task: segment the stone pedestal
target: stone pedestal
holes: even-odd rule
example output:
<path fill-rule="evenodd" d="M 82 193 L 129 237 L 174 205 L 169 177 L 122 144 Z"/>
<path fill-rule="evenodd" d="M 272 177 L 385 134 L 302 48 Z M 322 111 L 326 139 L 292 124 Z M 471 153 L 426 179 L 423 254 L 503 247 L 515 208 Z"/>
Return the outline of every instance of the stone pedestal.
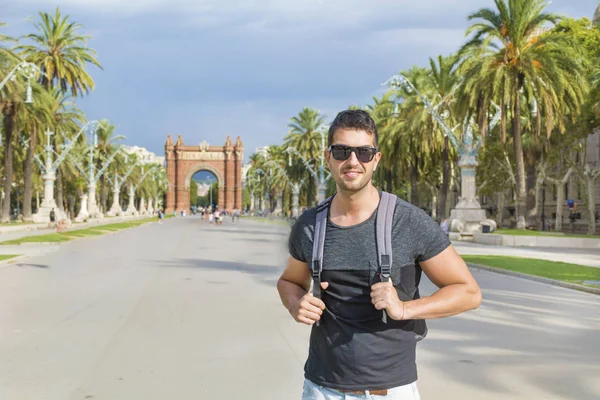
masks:
<path fill-rule="evenodd" d="M 129 192 L 129 201 L 128 206 L 125 212 L 125 215 L 132 216 L 136 216 L 139 214 L 135 207 L 134 198 L 135 200 L 135 191 L 134 187 L 130 183 Z"/>
<path fill-rule="evenodd" d="M 85 219 L 89 218 L 88 205 L 88 195 L 84 193 L 81 197 L 81 206 L 80 211 L 78 215 L 75 219 L 75 222 L 84 222 Z"/>
<path fill-rule="evenodd" d="M 297 184 L 293 184 L 292 189 L 292 210 L 291 208 L 292 213 L 292 217 L 296 218 L 297 216 L 298 218 L 299 210 L 299 203 L 300 185 L 296 183 Z"/>
<path fill-rule="evenodd" d="M 470 236 L 476 232 L 482 232 L 482 224 L 488 225 L 492 233 L 496 228 L 496 222 L 487 218 L 486 211 L 482 209 L 476 195 L 476 190 L 475 179 L 477 163 L 472 156 L 467 155 L 460 158 L 459 165 L 461 168 L 461 195 L 458 203 L 455 208 L 451 210 L 449 222 L 450 231 L 454 233 L 450 238 L 457 238 L 457 234 L 462 234 Z"/>
<path fill-rule="evenodd" d="M 102 213 L 100 211 L 97 205 L 96 198 L 96 183 L 94 182 L 89 185 L 88 192 L 88 213 L 91 218 L 102 218 L 104 217 Z"/>
<path fill-rule="evenodd" d="M 34 222 L 38 223 L 43 222 L 50 222 L 50 213 L 53 208 L 55 212 L 56 222 L 57 222 L 66 218 L 66 215 L 60 211 L 58 206 L 55 201 L 54 196 L 54 183 L 56 178 L 55 173 L 52 172 L 44 175 L 44 195 L 43 200 L 39 208 L 37 213 L 32 216 Z"/>
<path fill-rule="evenodd" d="M 153 215 L 154 212 L 153 199 L 149 198 L 151 199 L 148 199 L 147 213 L 150 215 Z"/>
<path fill-rule="evenodd" d="M 282 205 L 283 194 L 280 192 L 277 194 L 276 205 L 274 212 L 275 215 L 278 216 L 282 215 L 283 212 Z"/>
<path fill-rule="evenodd" d="M 114 185 L 113 190 L 113 202 L 110 209 L 107 213 L 106 215 L 111 217 L 123 215 L 120 205 L 119 196 L 120 198 L 120 188 Z"/>
<path fill-rule="evenodd" d="M 144 196 L 140 198 L 139 215 L 147 215 L 148 213 L 146 208 Z"/>

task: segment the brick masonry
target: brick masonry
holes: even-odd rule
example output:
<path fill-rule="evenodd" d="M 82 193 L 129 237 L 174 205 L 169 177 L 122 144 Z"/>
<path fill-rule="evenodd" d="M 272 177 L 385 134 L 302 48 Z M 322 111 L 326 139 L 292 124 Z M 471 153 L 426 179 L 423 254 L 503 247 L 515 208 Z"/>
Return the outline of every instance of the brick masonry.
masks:
<path fill-rule="evenodd" d="M 190 205 L 190 184 L 192 176 L 197 172 L 204 170 L 212 172 L 216 177 L 219 183 L 218 196 L 218 209 L 223 210 L 242 209 L 242 178 L 243 144 L 239 136 L 234 144 L 228 135 L 223 146 L 210 146 L 204 141 L 198 146 L 185 146 L 180 134 L 174 144 L 170 134 L 165 143 L 165 157 L 169 186 L 167 191 L 165 213 L 171 213 L 175 211 L 179 212 L 183 210 L 189 213 Z"/>

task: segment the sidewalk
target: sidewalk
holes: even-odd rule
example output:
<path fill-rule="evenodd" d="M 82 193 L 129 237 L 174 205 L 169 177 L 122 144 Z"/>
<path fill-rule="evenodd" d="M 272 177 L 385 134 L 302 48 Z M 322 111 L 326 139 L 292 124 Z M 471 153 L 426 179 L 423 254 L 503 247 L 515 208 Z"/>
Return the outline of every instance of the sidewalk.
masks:
<path fill-rule="evenodd" d="M 460 255 L 490 255 L 511 256 L 540 259 L 577 264 L 600 268 L 600 249 L 559 248 L 521 247 L 512 247 L 489 245 L 460 241 L 453 241 L 452 244 Z"/>
<path fill-rule="evenodd" d="M 0 245 L 0 255 L 8 254 L 32 257 L 41 255 L 57 251 L 60 247 L 60 243 L 27 243 L 19 245 Z M 84 229 L 94 226 L 104 225 L 140 219 L 150 218 L 152 216 L 144 216 L 107 217 L 102 219 L 94 219 L 84 223 L 73 224 L 66 232 L 75 230 Z M 56 233 L 56 228 L 50 228 L 35 230 L 25 230 L 18 231 L 13 229 L 9 232 L 3 231 L 0 226 L 0 242 L 17 239 L 29 236 L 35 236 L 47 234 Z M 47 225 L 45 224 L 33 224 L 29 225 L 23 225 L 23 227 L 34 225 Z M 1 264 L 10 263 L 10 260 Z M 0 268 L 3 266 L 0 264 Z"/>

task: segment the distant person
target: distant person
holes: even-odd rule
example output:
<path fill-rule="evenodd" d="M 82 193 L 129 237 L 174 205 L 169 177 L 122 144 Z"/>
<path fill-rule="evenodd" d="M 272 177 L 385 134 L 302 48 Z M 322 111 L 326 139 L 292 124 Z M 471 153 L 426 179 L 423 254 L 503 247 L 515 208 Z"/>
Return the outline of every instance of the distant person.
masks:
<path fill-rule="evenodd" d="M 53 207 L 52 210 L 51 210 L 49 215 L 50 219 L 50 221 L 53 225 L 55 223 L 56 217 L 55 211 Z"/>

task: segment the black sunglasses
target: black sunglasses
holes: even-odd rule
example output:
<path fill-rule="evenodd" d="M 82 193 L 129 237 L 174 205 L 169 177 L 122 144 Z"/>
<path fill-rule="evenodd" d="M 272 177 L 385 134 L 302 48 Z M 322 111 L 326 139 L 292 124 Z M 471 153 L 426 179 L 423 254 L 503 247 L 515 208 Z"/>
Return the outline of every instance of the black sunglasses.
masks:
<path fill-rule="evenodd" d="M 328 150 L 329 150 L 335 160 L 342 161 L 346 161 L 351 155 L 354 151 L 359 162 L 366 163 L 370 162 L 378 151 L 378 149 L 374 147 L 364 146 L 359 147 L 355 147 L 343 145 L 331 145 Z"/>

